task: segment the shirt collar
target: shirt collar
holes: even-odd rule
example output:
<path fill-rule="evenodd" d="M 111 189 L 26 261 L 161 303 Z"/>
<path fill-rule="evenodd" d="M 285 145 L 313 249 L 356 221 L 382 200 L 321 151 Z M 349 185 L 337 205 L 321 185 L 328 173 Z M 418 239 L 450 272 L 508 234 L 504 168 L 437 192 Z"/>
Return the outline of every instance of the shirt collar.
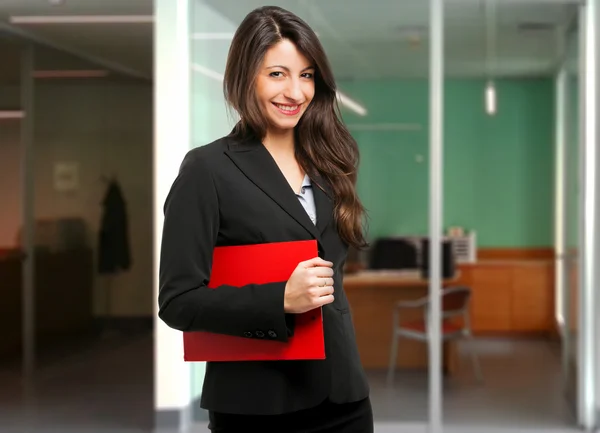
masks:
<path fill-rule="evenodd" d="M 305 175 L 303 180 L 302 187 L 311 187 L 312 185 L 311 181 L 308 175 Z"/>

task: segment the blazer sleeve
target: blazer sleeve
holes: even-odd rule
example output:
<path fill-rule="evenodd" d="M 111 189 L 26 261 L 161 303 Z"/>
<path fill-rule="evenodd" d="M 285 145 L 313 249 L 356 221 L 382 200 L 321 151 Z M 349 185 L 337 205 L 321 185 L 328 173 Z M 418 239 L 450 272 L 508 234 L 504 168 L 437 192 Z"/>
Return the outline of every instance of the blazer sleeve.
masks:
<path fill-rule="evenodd" d="M 206 286 L 210 278 L 213 250 L 216 244 L 219 230 L 219 199 L 213 176 L 206 160 L 198 148 L 185 155 L 178 175 L 170 189 L 164 207 L 164 221 L 161 245 L 159 272 L 159 316 L 168 326 L 181 331 L 202 331 L 251 338 L 265 338 L 286 342 L 293 329 L 293 321 L 284 311 L 284 301 L 285 281 L 258 285 L 249 285 L 239 288 L 225 285 L 210 289 Z"/>

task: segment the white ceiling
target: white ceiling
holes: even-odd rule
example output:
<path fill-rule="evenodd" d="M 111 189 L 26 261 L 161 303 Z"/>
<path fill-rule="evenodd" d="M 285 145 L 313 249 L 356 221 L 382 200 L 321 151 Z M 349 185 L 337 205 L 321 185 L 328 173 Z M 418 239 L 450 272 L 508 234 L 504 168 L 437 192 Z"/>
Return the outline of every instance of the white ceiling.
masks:
<path fill-rule="evenodd" d="M 429 42 L 428 38 L 429 2 L 425 0 L 278 0 L 270 2 L 297 13 L 315 29 L 326 49 L 338 78 L 392 78 L 408 76 L 422 76 L 427 74 L 429 62 Z M 497 0 L 495 17 L 496 33 L 495 55 L 490 64 L 486 44 L 489 28 L 484 6 L 485 0 L 445 0 L 445 72 L 451 76 L 484 76 L 490 68 L 495 75 L 522 76 L 549 75 L 555 70 L 558 53 L 558 29 L 573 20 L 575 8 L 572 1 L 514 0 Z M 240 8 L 240 0 L 203 0 L 238 25 L 249 10 L 264 4 L 264 0 L 244 0 L 244 8 Z M 524 23 L 549 24 L 555 27 L 548 30 L 524 32 L 518 26 Z M 411 28 L 420 33 L 420 43 L 416 46 L 410 43 Z"/>
<path fill-rule="evenodd" d="M 318 33 L 339 79 L 393 78 L 426 75 L 428 68 L 428 2 L 424 0 L 273 0 L 269 2 L 295 12 L 306 20 Z M 574 16 L 573 0 L 497 0 L 495 23 L 497 27 L 495 55 L 491 66 L 495 75 L 508 76 L 531 76 L 551 74 L 555 70 L 558 53 L 556 29 L 528 32 L 518 30 L 521 23 L 543 23 L 560 28 L 570 22 Z M 1 24 L 0 28 L 47 43 L 101 65 L 123 72 L 145 77 L 152 77 L 152 55 L 153 33 L 152 24 L 20 25 Z M 490 67 L 486 50 L 486 37 L 489 33 L 482 0 L 445 0 L 445 65 L 448 76 L 484 76 Z M 7 23 L 10 15 L 151 15 L 153 6 L 153 0 L 65 0 L 61 6 L 52 6 L 49 0 L 0 0 L 0 23 Z M 194 0 L 207 4 L 226 18 L 234 28 L 251 9 L 265 4 L 265 0 Z M 199 19 L 195 24 L 194 32 L 227 31 L 231 29 L 217 29 L 209 23 L 201 24 Z M 416 27 L 419 41 L 416 45 L 409 42 L 408 34 Z M 221 45 L 223 53 L 229 41 L 213 42 L 214 46 Z"/>
<path fill-rule="evenodd" d="M 0 0 L 0 29 L 8 33 L 12 32 L 35 41 L 43 43 L 86 60 L 90 64 L 110 69 L 120 73 L 143 78 L 152 78 L 153 42 L 153 24 L 86 24 L 18 25 L 9 23 L 10 16 L 94 15 L 153 15 L 153 0 L 64 0 L 61 5 L 55 6 L 48 0 Z M 45 65 L 51 60 L 45 55 Z M 66 58 L 57 61 L 63 64 Z"/>

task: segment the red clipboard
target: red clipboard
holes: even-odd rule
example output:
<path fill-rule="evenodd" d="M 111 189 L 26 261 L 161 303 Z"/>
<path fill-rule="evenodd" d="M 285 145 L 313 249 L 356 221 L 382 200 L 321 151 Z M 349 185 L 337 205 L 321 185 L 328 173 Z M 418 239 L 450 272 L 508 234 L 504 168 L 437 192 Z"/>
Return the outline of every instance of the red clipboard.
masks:
<path fill-rule="evenodd" d="M 184 360 L 189 362 L 200 361 L 245 361 L 325 359 L 322 309 L 318 308 L 308 312 L 296 315 L 294 333 L 286 342 L 241 337 L 204 332 L 184 332 Z M 284 242 L 238 246 L 218 247 L 214 249 L 211 275 L 208 287 L 213 289 L 222 285 L 241 287 L 248 284 L 263 284 L 288 280 L 299 262 L 311 259 L 318 256 L 317 240 Z M 268 269 L 263 263 L 269 263 Z"/>

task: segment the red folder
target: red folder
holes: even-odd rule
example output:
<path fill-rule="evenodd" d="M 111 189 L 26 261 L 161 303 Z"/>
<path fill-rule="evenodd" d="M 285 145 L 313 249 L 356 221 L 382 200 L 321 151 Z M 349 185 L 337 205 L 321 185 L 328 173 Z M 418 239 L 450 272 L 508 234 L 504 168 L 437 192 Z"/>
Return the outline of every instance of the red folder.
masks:
<path fill-rule="evenodd" d="M 308 312 L 296 315 L 294 335 L 285 342 L 254 338 L 249 338 L 204 332 L 184 332 L 184 361 L 237 361 L 325 359 L 322 313 L 321 307 Z M 240 246 L 218 247 L 214 249 L 212 270 L 208 287 L 213 289 L 222 285 L 239 287 L 249 284 L 264 284 L 274 282 L 287 281 L 299 262 L 311 259 L 318 256 L 317 241 L 308 241 L 285 242 Z"/>

